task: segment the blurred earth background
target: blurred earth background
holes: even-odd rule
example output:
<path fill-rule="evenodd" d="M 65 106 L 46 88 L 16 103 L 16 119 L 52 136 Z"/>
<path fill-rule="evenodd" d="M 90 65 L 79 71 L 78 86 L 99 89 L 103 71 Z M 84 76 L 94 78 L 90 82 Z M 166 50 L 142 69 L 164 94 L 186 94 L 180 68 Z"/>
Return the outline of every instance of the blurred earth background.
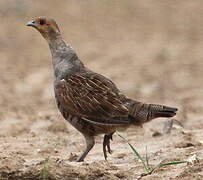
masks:
<path fill-rule="evenodd" d="M 157 119 L 144 125 L 143 128 L 131 128 L 121 133 L 144 157 L 146 145 L 151 165 L 155 165 L 161 162 L 168 162 L 176 160 L 186 160 L 194 155 L 200 160 L 192 164 L 184 164 L 164 167 L 157 170 L 151 175 L 141 178 L 147 179 L 203 179 L 203 0 L 172 0 L 168 1 L 158 0 L 47 0 L 40 1 L 16 0 L 0 0 L 0 134 L 0 179 L 18 180 L 29 179 L 55 179 L 66 180 L 79 179 L 92 180 L 97 179 L 101 180 L 136 179 L 143 171 L 142 164 L 135 159 L 131 150 L 125 142 L 115 134 L 112 144 L 113 154 L 108 156 L 108 161 L 104 160 L 102 149 L 102 136 L 98 137 L 95 147 L 89 154 L 84 163 L 71 162 L 74 157 L 80 154 L 85 145 L 83 137 L 63 119 L 56 108 L 53 91 L 53 74 L 49 49 L 47 43 L 36 30 L 25 26 L 26 22 L 37 16 L 46 16 L 54 18 L 57 22 L 66 41 L 71 44 L 85 64 L 91 69 L 112 79 L 125 94 L 132 98 L 145 102 L 163 104 L 178 107 L 179 111 L 175 119 L 181 123 L 183 128 L 174 123 L 170 133 L 163 133 L 167 119 Z"/>

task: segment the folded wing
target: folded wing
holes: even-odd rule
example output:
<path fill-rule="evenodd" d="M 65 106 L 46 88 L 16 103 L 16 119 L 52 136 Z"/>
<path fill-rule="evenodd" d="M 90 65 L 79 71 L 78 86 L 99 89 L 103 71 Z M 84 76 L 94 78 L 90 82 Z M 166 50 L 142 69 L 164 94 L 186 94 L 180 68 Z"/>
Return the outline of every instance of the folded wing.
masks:
<path fill-rule="evenodd" d="M 129 113 L 127 108 L 122 101 L 122 96 L 118 90 L 115 86 L 110 80 L 106 79 L 102 76 L 97 74 L 93 74 L 83 73 L 85 74 L 72 75 L 59 81 L 55 82 L 55 92 L 57 100 L 62 104 L 64 108 L 72 114 L 82 117 L 82 118 L 95 123 L 110 125 L 125 124 L 129 124 L 130 122 Z"/>

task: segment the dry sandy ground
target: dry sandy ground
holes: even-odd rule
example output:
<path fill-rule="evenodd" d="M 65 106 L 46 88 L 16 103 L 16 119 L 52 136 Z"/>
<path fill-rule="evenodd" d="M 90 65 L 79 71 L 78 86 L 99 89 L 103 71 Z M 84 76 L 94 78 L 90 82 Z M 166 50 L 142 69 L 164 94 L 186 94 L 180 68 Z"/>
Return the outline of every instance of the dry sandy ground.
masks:
<path fill-rule="evenodd" d="M 108 156 L 108 161 L 104 160 L 102 150 L 102 137 L 97 137 L 97 144 L 87 157 L 85 162 L 81 163 L 72 162 L 75 156 L 79 155 L 84 147 L 83 137 L 63 119 L 56 108 L 53 96 L 51 60 L 47 44 L 36 31 L 25 26 L 26 22 L 35 16 L 44 15 L 54 17 L 57 21 L 66 40 L 72 45 L 86 65 L 93 70 L 103 74 L 115 81 L 119 88 L 129 96 L 138 100 L 153 103 L 165 104 L 178 107 L 179 111 L 175 119 L 182 123 L 183 129 L 174 123 L 170 133 L 163 133 L 167 119 L 157 119 L 147 124 L 142 128 L 131 128 L 121 134 L 144 156 L 146 145 L 151 166 L 161 162 L 180 161 L 186 160 L 194 155 L 200 160 L 192 164 L 184 164 L 164 167 L 157 170 L 151 175 L 141 178 L 145 179 L 190 179 L 199 180 L 203 178 L 203 65 L 203 2 L 199 0 L 173 0 L 169 1 L 155 0 L 111 0 L 76 0 L 68 1 L 46 0 L 42 1 L 12 0 L 0 0 L 0 73 L 0 179 L 18 180 L 29 179 L 55 179 L 60 180 L 83 179 L 87 180 L 91 179 L 108 180 L 126 179 L 133 180 L 139 178 L 140 174 L 144 172 L 141 162 L 137 161 L 127 144 L 116 134 L 112 143 L 113 154 Z"/>

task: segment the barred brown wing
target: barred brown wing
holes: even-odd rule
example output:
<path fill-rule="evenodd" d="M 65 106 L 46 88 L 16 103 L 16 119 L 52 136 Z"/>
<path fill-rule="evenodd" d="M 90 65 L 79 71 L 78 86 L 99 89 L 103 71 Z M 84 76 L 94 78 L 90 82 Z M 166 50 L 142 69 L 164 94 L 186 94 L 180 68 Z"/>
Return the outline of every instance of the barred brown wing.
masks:
<path fill-rule="evenodd" d="M 106 124 L 129 124 L 128 109 L 122 101 L 122 98 L 118 90 L 114 86 L 109 84 L 110 83 L 108 79 L 103 79 L 97 75 L 83 74 L 78 75 L 72 75 L 55 83 L 55 92 L 57 100 L 64 106 L 66 110 L 73 114 L 97 123 Z"/>

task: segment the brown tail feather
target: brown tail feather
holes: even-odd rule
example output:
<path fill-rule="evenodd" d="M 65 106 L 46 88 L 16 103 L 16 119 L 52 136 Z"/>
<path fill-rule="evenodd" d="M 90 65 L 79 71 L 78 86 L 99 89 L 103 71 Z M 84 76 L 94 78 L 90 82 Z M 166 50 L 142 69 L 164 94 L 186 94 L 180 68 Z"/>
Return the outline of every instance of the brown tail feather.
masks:
<path fill-rule="evenodd" d="M 178 109 L 176 108 L 161 105 L 153 104 L 146 104 L 138 102 L 132 102 L 131 100 L 130 105 L 130 116 L 134 118 L 134 122 L 132 123 L 138 123 L 138 124 L 147 122 L 155 118 L 164 117 L 171 117 L 175 116 Z"/>
<path fill-rule="evenodd" d="M 150 110 L 154 118 L 163 117 L 172 117 L 176 115 L 176 111 L 179 109 L 175 108 L 166 106 L 160 105 L 149 104 L 149 112 Z"/>

